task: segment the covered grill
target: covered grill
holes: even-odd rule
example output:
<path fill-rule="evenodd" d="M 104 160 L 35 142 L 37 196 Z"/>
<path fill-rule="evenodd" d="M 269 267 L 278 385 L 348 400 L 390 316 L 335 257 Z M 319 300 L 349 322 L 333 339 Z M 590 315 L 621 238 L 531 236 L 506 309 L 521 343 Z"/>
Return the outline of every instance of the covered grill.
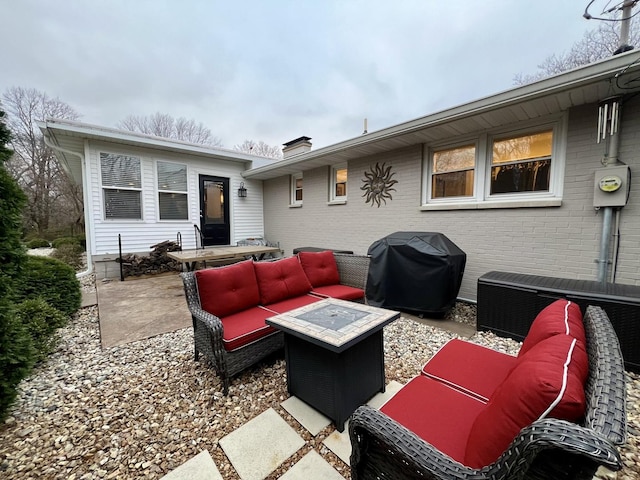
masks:
<path fill-rule="evenodd" d="M 366 288 L 366 297 L 370 305 L 405 311 L 422 313 L 440 317 L 444 315 L 455 303 L 460 287 L 466 262 L 466 254 L 454 243 L 443 234 L 430 232 L 395 232 L 373 243 L 368 250 L 371 259 Z"/>

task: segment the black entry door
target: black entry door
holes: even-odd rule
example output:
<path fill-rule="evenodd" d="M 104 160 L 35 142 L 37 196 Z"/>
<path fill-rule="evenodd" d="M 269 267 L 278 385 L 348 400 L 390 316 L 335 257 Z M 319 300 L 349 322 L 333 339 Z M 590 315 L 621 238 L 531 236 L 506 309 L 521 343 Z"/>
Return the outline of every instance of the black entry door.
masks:
<path fill-rule="evenodd" d="M 203 242 L 203 246 L 214 245 L 230 245 L 229 200 L 229 178 L 199 175 L 200 197 L 200 227 L 204 237 Z"/>

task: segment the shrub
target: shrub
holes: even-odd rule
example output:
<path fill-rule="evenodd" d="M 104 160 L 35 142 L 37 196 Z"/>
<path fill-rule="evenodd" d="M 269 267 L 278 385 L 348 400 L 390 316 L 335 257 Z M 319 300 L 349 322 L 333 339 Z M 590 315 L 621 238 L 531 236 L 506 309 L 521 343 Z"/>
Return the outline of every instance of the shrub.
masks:
<path fill-rule="evenodd" d="M 27 248 L 32 249 L 40 248 L 49 247 L 51 246 L 49 242 L 45 239 L 41 238 L 36 238 L 29 240 L 26 244 Z"/>
<path fill-rule="evenodd" d="M 56 248 L 56 250 L 52 253 L 51 257 L 60 260 L 75 269 L 73 270 L 78 270 L 82 265 L 82 260 L 81 258 L 83 251 L 82 247 L 78 244 L 64 244 Z"/>
<path fill-rule="evenodd" d="M 54 239 L 52 243 L 52 246 L 57 249 L 64 245 L 76 245 L 80 246 L 80 240 L 76 237 L 61 237 Z"/>
<path fill-rule="evenodd" d="M 38 298 L 25 301 L 17 305 L 17 316 L 30 336 L 35 350 L 35 362 L 43 361 L 53 350 L 55 346 L 57 338 L 55 334 L 56 330 L 62 326 L 66 325 L 68 317 L 41 298 Z"/>
<path fill-rule="evenodd" d="M 73 268 L 59 260 L 53 258 L 36 256 L 28 256 L 23 272 L 16 280 L 16 288 L 17 302 L 40 297 L 59 311 L 68 316 L 79 309 L 81 302 L 81 294 L 80 285 Z"/>
<path fill-rule="evenodd" d="M 36 360 L 36 353 L 29 333 L 21 321 L 12 305 L 5 299 L 0 299 L 0 316 L 2 320 L 0 324 L 0 422 L 5 420 L 9 406 L 14 402 L 17 395 L 17 386 L 30 372 Z"/>

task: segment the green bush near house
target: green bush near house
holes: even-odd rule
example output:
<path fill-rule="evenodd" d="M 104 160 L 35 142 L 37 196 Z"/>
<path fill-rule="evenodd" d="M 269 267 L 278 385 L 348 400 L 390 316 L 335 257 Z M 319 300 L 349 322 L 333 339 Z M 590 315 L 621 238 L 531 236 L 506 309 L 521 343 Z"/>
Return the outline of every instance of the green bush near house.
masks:
<path fill-rule="evenodd" d="M 26 244 L 27 248 L 32 249 L 43 248 L 50 247 L 51 246 L 48 240 L 41 238 L 36 238 L 29 240 Z"/>
<path fill-rule="evenodd" d="M 49 354 L 53 351 L 57 341 L 56 330 L 61 327 L 66 325 L 68 317 L 58 310 L 50 305 L 41 298 L 38 298 L 25 301 L 17 305 L 17 316 L 30 336 L 35 352 L 34 358 L 36 363 L 46 359 Z"/>
<path fill-rule="evenodd" d="M 17 298 L 17 304 L 26 300 L 41 298 L 49 304 L 64 314 L 69 316 L 78 310 L 81 304 L 81 296 L 80 283 L 76 277 L 74 268 L 59 260 L 53 258 L 36 256 L 28 256 L 22 273 L 16 280 L 15 290 Z"/>
<path fill-rule="evenodd" d="M 54 239 L 52 242 L 52 246 L 57 249 L 64 245 L 76 245 L 80 246 L 80 241 L 78 237 L 61 237 Z"/>
<path fill-rule="evenodd" d="M 70 266 L 75 270 L 78 270 L 82 265 L 82 258 L 83 248 L 78 244 L 63 244 L 56 249 L 51 255 L 51 257 L 59 260 L 65 263 Z"/>

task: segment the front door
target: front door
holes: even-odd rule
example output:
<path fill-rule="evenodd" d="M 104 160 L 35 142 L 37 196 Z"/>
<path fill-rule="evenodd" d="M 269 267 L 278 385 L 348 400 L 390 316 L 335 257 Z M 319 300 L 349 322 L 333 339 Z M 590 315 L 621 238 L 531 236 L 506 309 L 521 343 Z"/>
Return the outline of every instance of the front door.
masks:
<path fill-rule="evenodd" d="M 229 178 L 199 175 L 200 197 L 200 226 L 203 236 L 203 246 L 214 245 L 230 245 L 229 198 Z"/>

